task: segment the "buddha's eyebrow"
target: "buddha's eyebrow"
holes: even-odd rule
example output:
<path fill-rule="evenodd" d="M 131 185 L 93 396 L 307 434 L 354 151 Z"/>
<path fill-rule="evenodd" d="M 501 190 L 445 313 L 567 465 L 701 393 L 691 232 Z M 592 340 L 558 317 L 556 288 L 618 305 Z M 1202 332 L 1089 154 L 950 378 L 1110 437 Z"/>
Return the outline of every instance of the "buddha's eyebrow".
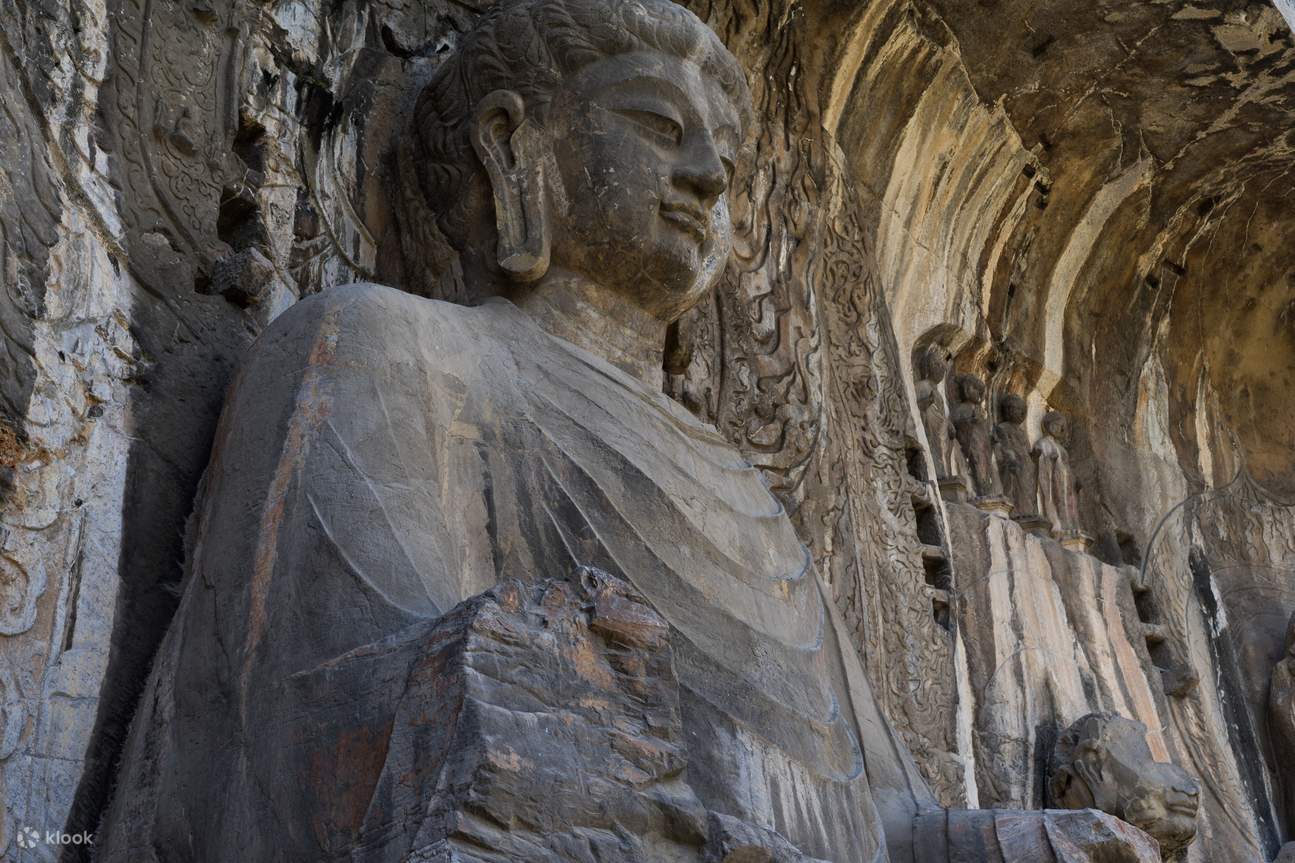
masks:
<path fill-rule="evenodd" d="M 678 84 L 666 78 L 649 73 L 642 73 L 608 83 L 605 88 L 608 95 L 621 95 L 663 99 L 686 111 L 695 117 L 701 114 L 698 106 Z"/>
<path fill-rule="evenodd" d="M 602 91 L 611 96 L 639 97 L 665 100 L 685 112 L 689 123 L 703 120 L 706 115 L 705 108 L 697 103 L 674 81 L 645 70 L 608 82 Z M 712 130 L 713 138 L 735 152 L 739 148 L 740 137 L 736 125 L 729 121 L 730 112 L 719 112 L 720 124 Z"/>

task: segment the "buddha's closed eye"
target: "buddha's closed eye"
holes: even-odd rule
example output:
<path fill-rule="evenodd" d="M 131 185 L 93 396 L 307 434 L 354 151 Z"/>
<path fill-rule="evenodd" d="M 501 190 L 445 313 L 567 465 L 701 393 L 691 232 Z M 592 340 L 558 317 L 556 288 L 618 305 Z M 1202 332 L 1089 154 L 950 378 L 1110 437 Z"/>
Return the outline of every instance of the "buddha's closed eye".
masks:
<path fill-rule="evenodd" d="M 683 127 L 677 120 L 655 111 L 635 108 L 617 108 L 615 113 L 629 120 L 642 129 L 647 131 L 659 143 L 667 146 L 678 147 L 683 141 Z"/>

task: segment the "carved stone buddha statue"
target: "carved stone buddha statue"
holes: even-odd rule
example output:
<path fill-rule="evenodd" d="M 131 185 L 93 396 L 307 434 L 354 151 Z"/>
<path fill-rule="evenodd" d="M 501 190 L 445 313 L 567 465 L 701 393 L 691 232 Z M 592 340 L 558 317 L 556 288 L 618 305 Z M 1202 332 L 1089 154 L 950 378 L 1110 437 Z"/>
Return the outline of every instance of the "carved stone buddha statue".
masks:
<path fill-rule="evenodd" d="M 485 13 L 421 95 L 412 119 L 424 189 L 474 291 L 495 298 L 468 308 L 365 283 L 324 292 L 289 309 L 256 342 L 230 390 L 191 529 L 184 594 L 141 701 L 101 833 L 100 860 L 591 860 L 635 832 L 669 831 L 686 847 L 694 831 L 677 826 L 696 801 L 729 836 L 764 830 L 811 857 L 835 861 L 914 861 L 914 819 L 940 810 L 873 698 L 853 644 L 790 521 L 755 469 L 718 434 L 660 392 L 665 328 L 711 289 L 731 250 L 726 191 L 750 116 L 748 88 L 736 60 L 694 15 L 666 0 L 506 0 Z M 593 787 L 575 789 L 578 764 L 535 764 L 534 738 L 563 731 L 557 716 L 597 725 L 617 782 L 653 798 L 633 812 Z M 536 769 L 556 784 L 508 818 L 481 816 L 501 774 Z M 526 828 L 549 843 L 542 852 L 489 856 L 474 839 L 447 851 L 447 835 L 467 835 L 471 823 L 500 835 Z M 471 701 L 472 739 L 450 738 L 467 720 L 449 691 L 474 691 L 482 676 L 502 678 L 498 704 Z M 519 589 L 579 571 L 620 587 L 540 590 Z M 623 700 L 585 696 L 540 709 L 574 678 Z M 480 752 L 472 775 L 447 768 L 456 746 Z M 599 639 L 567 619 L 597 608 Z M 604 852 L 596 859 L 658 860 L 645 851 Z M 455 620 L 471 620 L 475 639 L 446 635 Z M 671 658 L 664 660 L 652 615 L 659 615 Z M 440 804 L 452 790 L 464 804 L 450 813 Z M 674 674 L 677 695 L 650 686 Z M 658 859 L 702 859 L 677 850 Z"/>
<path fill-rule="evenodd" d="M 985 408 L 986 386 L 983 379 L 973 374 L 963 373 L 956 376 L 953 381 L 957 391 L 957 402 L 951 411 L 951 418 L 961 450 L 968 465 L 977 505 L 1001 514 L 1010 511 L 1010 501 L 1003 497 L 1001 485 L 994 459 L 993 427 Z"/>
<path fill-rule="evenodd" d="M 1068 426 L 1066 416 L 1058 411 L 1049 411 L 1042 420 L 1042 433 L 1033 450 L 1036 465 L 1041 515 L 1051 523 L 1052 534 L 1070 549 L 1085 552 L 1091 544 L 1091 537 L 1082 531 L 1080 524 L 1078 492 L 1079 486 L 1072 471 L 1066 443 Z"/>
<path fill-rule="evenodd" d="M 1050 529 L 1051 525 L 1038 514 L 1038 493 L 1037 468 L 1024 424 L 1027 414 L 1027 406 L 1024 398 L 1016 394 L 1007 394 L 1000 399 L 999 406 L 1000 421 L 993 428 L 994 460 L 998 470 L 1003 491 L 1013 506 L 1012 518 L 1026 528 L 1035 531 Z"/>
<path fill-rule="evenodd" d="M 1069 809 L 1092 808 L 1107 812 L 1137 826 L 1157 840 L 1165 860 L 1176 860 L 1196 836 L 1201 785 L 1173 762 L 1155 762 L 1146 740 L 1147 729 L 1142 723 L 1110 713 L 1093 713 L 1080 718 L 1060 734 L 1052 754 L 1049 789 L 1053 805 Z"/>
<path fill-rule="evenodd" d="M 965 500 L 968 470 L 955 436 L 955 429 L 950 419 L 944 396 L 945 382 L 949 369 L 948 353 L 941 345 L 933 344 L 927 346 L 914 356 L 914 394 L 934 467 L 935 477 L 943 496 L 952 500 Z"/>

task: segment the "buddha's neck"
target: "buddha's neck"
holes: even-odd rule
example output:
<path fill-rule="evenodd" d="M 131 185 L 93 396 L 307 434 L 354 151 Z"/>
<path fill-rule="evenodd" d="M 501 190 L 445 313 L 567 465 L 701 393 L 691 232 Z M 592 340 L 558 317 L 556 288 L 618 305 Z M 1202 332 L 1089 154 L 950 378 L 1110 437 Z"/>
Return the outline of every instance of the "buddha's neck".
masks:
<path fill-rule="evenodd" d="M 581 276 L 564 271 L 550 270 L 538 284 L 517 292 L 513 301 L 550 334 L 601 357 L 658 391 L 662 385 L 662 362 L 666 324 L 625 298 Z"/>

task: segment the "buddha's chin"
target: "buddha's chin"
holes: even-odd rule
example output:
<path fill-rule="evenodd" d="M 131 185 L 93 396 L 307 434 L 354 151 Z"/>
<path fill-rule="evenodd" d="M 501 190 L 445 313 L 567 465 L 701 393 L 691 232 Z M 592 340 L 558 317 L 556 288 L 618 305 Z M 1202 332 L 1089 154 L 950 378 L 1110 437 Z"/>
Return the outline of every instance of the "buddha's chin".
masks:
<path fill-rule="evenodd" d="M 666 236 L 661 236 L 654 245 L 652 270 L 657 274 L 657 281 L 664 286 L 673 286 L 672 290 L 684 291 L 696 282 L 703 260 L 703 244 L 699 243 L 690 235 L 675 231 L 669 231 Z"/>
<path fill-rule="evenodd" d="M 1146 823 L 1139 823 L 1135 825 L 1156 839 L 1165 850 L 1172 850 L 1182 847 L 1189 843 L 1196 834 L 1196 819 L 1181 813 L 1169 813 Z"/>
<path fill-rule="evenodd" d="M 647 307 L 664 320 L 673 320 L 697 303 L 709 290 L 709 281 L 703 279 L 700 250 L 694 246 L 690 249 L 666 248 L 658 246 L 657 253 L 645 271 L 646 279 L 638 285 L 638 289 Z"/>

